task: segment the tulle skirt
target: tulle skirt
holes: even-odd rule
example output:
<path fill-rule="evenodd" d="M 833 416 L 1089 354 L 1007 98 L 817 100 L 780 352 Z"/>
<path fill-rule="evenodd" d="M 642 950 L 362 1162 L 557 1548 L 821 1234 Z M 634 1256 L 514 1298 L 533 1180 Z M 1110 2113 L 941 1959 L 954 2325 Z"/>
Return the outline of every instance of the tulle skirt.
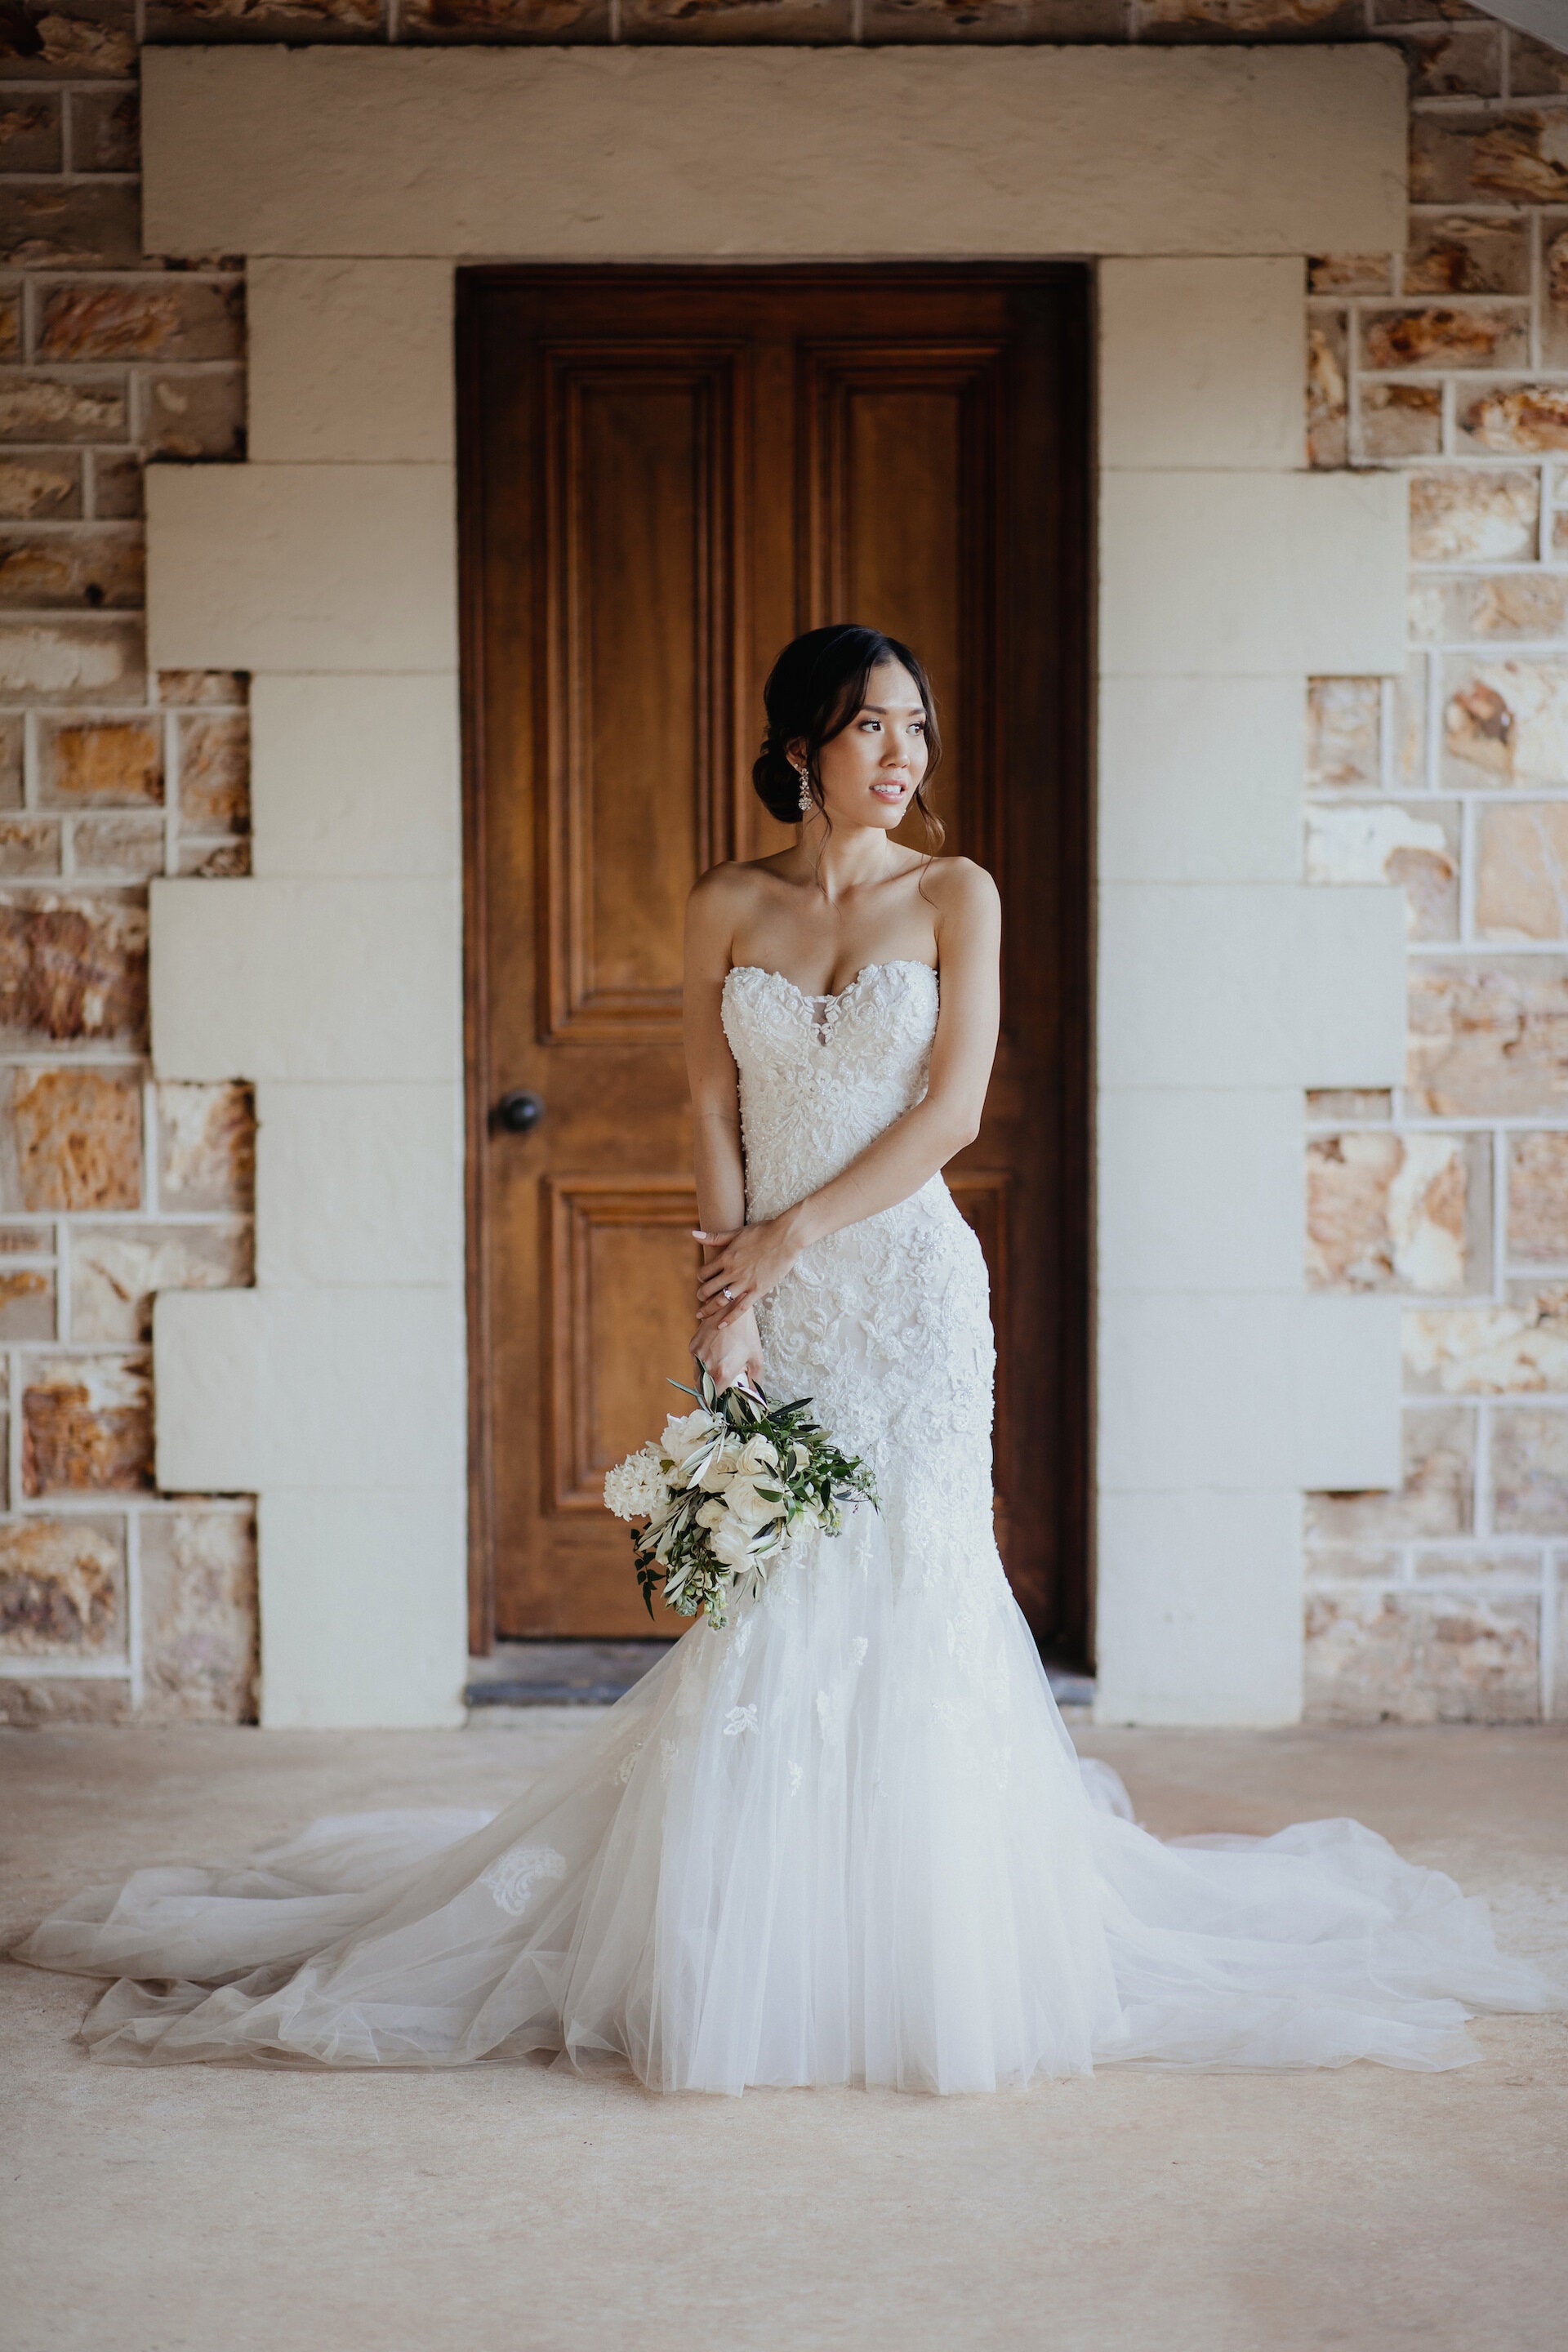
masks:
<path fill-rule="evenodd" d="M 163 1867 L 78 1897 L 37 1927 L 16 1958 L 115 1980 L 87 2018 L 83 2035 L 100 2060 L 450 2067 L 547 2052 L 576 2068 L 626 2067 L 661 2090 L 739 2093 L 744 2086 L 867 2084 L 934 2092 L 982 2092 L 1117 2061 L 1167 2066 L 1305 2067 L 1361 2060 L 1432 2070 L 1469 2061 L 1468 2011 L 1559 2007 L 1562 1997 L 1532 1967 L 1498 1952 L 1484 1906 L 1349 1820 L 1306 1822 L 1272 1836 L 1159 1842 L 1137 1826 L 1115 1774 L 1077 1759 L 1003 1573 L 897 1576 L 898 1523 L 862 1508 L 837 1538 L 821 1538 L 719 1633 L 700 1622 L 548 1772 L 496 1815 L 431 1812 L 331 1818 L 239 1870 Z"/>

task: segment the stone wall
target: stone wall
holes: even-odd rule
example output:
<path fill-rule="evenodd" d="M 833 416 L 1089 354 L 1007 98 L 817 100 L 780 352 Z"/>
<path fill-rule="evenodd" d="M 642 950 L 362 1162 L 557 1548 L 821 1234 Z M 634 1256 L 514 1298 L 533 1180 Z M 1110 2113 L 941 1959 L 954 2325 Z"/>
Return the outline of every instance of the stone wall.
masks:
<path fill-rule="evenodd" d="M 1392 1096 L 1312 1098 L 1307 1213 L 1310 1280 L 1329 1291 L 1392 1290 L 1408 1297 L 1408 1478 L 1399 1495 L 1318 1496 L 1309 1505 L 1310 1707 L 1320 1717 L 1537 1715 L 1552 1685 L 1561 1553 L 1568 1556 L 1568 1123 L 1561 1007 L 1568 997 L 1568 62 L 1453 0 L 300 0 L 27 4 L 1 28 L 0 168 L 16 173 L 1 286 L 1 720 L 7 750 L 5 956 L 13 1137 L 2 1163 L 14 1431 L 0 1644 L 12 1719 L 85 1710 L 246 1714 L 254 1641 L 252 1543 L 244 1503 L 153 1493 L 144 1336 L 152 1290 L 247 1280 L 250 1104 L 237 1087 L 150 1085 L 144 1061 L 142 887 L 147 875 L 245 872 L 243 679 L 142 673 L 136 483 L 143 457 L 190 461 L 241 455 L 240 275 L 221 255 L 175 268 L 141 261 L 134 205 L 136 39 L 182 41 L 1397 41 L 1410 61 L 1415 202 L 1409 254 L 1320 257 L 1310 288 L 1309 446 L 1316 467 L 1394 467 L 1411 475 L 1414 572 L 1410 666 L 1400 682 L 1325 677 L 1312 688 L 1308 874 L 1324 883 L 1397 879 L 1410 898 L 1413 1020 L 1409 1084 Z"/>

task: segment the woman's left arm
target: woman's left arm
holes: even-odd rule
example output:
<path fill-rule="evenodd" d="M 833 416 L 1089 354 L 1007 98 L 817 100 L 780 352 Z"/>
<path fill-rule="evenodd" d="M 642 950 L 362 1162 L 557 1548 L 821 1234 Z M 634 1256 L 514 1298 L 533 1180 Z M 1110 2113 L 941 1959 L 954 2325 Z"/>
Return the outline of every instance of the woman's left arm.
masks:
<path fill-rule="evenodd" d="M 835 1179 L 775 1219 L 703 1237 L 717 1253 L 703 1267 L 700 1312 L 705 1328 L 721 1330 L 778 1285 L 803 1249 L 836 1231 L 888 1209 L 910 1196 L 977 1135 L 995 1051 L 999 1021 L 1000 902 L 991 876 L 967 860 L 942 861 L 937 933 L 942 997 L 926 1096 L 889 1127 Z"/>

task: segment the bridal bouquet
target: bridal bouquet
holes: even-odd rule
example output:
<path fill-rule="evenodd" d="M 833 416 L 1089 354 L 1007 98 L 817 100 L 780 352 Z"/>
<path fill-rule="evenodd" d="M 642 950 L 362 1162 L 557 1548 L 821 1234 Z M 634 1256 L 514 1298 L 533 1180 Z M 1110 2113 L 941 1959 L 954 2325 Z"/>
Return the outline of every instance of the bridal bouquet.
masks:
<path fill-rule="evenodd" d="M 758 1590 L 773 1559 L 794 1536 L 815 1529 L 839 1532 L 842 1504 L 861 1497 L 878 1505 L 871 1472 L 858 1457 L 843 1454 L 809 1414 L 810 1398 L 774 1407 L 759 1391 L 741 1383 L 720 1392 L 706 1369 L 700 1369 L 699 1390 L 670 1382 L 696 1400 L 697 1410 L 668 1419 L 661 1439 L 647 1444 L 607 1473 L 604 1491 L 606 1507 L 622 1520 L 646 1522 L 631 1528 L 635 1567 L 651 1618 L 655 1588 L 663 1585 L 665 1601 L 686 1617 L 702 1612 L 715 1630 L 726 1625 L 725 1600 L 731 1586 Z"/>

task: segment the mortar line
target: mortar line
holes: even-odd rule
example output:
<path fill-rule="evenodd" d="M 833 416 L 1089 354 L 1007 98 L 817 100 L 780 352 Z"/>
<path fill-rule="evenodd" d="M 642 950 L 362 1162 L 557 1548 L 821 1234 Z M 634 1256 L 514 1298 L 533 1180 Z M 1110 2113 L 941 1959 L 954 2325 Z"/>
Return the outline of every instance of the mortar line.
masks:
<path fill-rule="evenodd" d="M 127 1658 L 130 1673 L 130 1706 L 133 1717 L 141 1713 L 145 1696 L 142 1658 L 142 1605 L 141 1545 L 141 1512 L 132 1507 L 126 1512 L 125 1524 L 127 1614 Z"/>

